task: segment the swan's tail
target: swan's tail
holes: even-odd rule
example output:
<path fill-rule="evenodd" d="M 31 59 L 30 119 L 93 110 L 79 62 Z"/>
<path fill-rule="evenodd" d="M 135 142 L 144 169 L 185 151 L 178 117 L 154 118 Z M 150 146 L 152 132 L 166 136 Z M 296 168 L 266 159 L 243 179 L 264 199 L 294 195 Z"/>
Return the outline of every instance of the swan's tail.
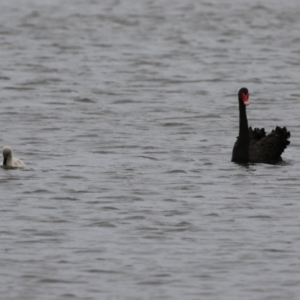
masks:
<path fill-rule="evenodd" d="M 286 127 L 284 127 L 282 128 L 278 126 L 271 132 L 280 138 L 281 148 L 282 146 L 282 152 L 284 152 L 284 150 L 290 143 L 290 141 L 288 140 L 290 137 L 291 136 L 289 131 L 287 131 Z"/>

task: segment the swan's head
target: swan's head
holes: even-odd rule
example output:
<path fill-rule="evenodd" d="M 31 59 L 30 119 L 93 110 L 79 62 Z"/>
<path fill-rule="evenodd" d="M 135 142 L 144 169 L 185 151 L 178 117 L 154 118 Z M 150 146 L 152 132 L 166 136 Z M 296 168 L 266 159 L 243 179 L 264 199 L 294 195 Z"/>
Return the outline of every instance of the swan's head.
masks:
<path fill-rule="evenodd" d="M 7 161 L 11 159 L 12 157 L 12 148 L 9 146 L 5 146 L 3 149 L 3 166 L 6 166 L 7 165 Z"/>
<path fill-rule="evenodd" d="M 240 89 L 238 94 L 239 98 L 239 100 L 241 100 L 244 104 L 246 106 L 250 105 L 249 104 L 249 93 L 247 88 L 244 87 Z"/>

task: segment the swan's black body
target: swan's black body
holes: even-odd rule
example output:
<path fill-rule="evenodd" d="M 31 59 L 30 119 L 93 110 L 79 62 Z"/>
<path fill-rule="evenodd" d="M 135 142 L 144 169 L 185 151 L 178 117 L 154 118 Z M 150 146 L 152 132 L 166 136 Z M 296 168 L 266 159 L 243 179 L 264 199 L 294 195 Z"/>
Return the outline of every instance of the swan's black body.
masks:
<path fill-rule="evenodd" d="M 247 88 L 241 88 L 238 94 L 239 102 L 240 122 L 239 135 L 233 149 L 232 158 L 232 162 L 245 163 L 251 162 L 254 163 L 269 163 L 273 164 L 282 161 L 281 155 L 286 147 L 290 144 L 289 138 L 290 134 L 285 127 L 281 128 L 277 126 L 270 134 L 266 135 L 264 128 L 260 129 L 256 128 L 253 131 L 252 127 L 248 128 L 248 122 L 246 112 L 246 105 L 248 105 L 248 98 L 249 96 Z"/>

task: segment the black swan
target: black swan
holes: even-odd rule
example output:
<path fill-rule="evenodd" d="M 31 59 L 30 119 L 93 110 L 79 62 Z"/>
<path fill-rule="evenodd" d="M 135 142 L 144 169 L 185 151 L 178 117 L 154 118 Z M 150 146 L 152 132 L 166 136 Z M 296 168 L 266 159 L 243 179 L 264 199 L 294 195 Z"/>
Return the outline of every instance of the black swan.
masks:
<path fill-rule="evenodd" d="M 290 134 L 285 127 L 282 128 L 277 126 L 270 134 L 266 135 L 265 130 L 256 128 L 253 131 L 252 127 L 248 128 L 248 122 L 246 112 L 246 106 L 249 105 L 249 94 L 247 88 L 241 88 L 238 93 L 239 107 L 239 135 L 233 149 L 232 156 L 232 162 L 245 163 L 249 162 L 254 163 L 266 163 L 273 164 L 282 161 L 281 155 L 286 147 L 290 144 L 289 137 L 290 139 Z"/>

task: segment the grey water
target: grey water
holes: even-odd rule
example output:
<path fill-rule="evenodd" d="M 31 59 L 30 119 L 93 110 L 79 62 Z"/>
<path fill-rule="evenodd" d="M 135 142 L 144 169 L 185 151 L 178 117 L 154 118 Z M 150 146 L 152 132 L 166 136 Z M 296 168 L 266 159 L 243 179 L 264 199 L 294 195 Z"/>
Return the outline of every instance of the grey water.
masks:
<path fill-rule="evenodd" d="M 134 0 L 46 0 L 0 0 L 0 148 L 10 144 L 15 155 L 26 163 L 27 169 L 0 169 L 0 299 L 60 300 L 69 299 L 229 299 L 300 299 L 300 199 L 300 156 L 299 152 L 300 96 L 299 86 L 300 76 L 300 1 L 263 1 L 227 0 L 198 1 Z M 277 126 L 286 126 L 291 133 L 291 143 L 283 155 L 284 162 L 276 165 L 259 164 L 239 165 L 231 162 L 231 152 L 238 133 L 238 114 L 237 91 L 244 86 L 250 90 L 250 105 L 247 109 L 249 126 L 265 128 L 268 133 Z"/>

